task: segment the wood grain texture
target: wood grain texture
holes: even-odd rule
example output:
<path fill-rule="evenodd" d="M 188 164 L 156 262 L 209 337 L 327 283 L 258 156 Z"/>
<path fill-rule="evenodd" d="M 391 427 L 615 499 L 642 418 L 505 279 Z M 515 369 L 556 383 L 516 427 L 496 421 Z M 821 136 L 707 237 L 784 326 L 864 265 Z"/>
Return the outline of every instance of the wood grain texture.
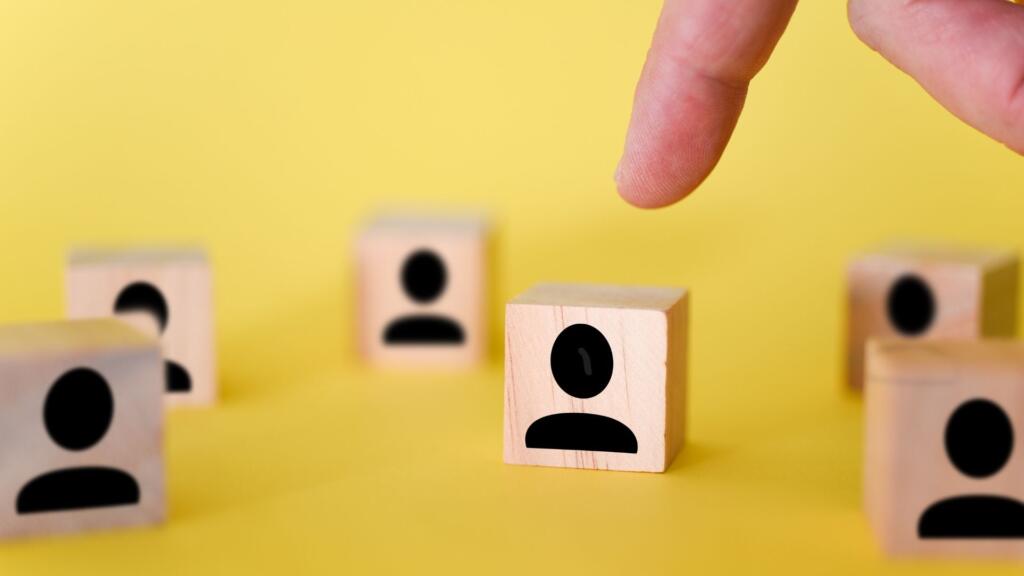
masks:
<path fill-rule="evenodd" d="M 479 365 L 487 351 L 486 307 L 488 296 L 490 225 L 485 218 L 458 217 L 382 216 L 369 222 L 360 232 L 356 244 L 357 310 L 359 351 L 364 360 L 379 366 L 461 368 Z M 439 316 L 454 322 L 464 331 L 464 341 L 460 344 L 389 344 L 384 341 L 385 332 L 395 321 L 420 315 Z M 447 277 L 444 288 L 436 298 L 428 302 L 418 302 L 409 296 L 402 284 L 403 267 L 410 256 L 424 249 L 436 255 L 442 263 Z"/>
<path fill-rule="evenodd" d="M 506 313 L 504 428 L 504 459 L 506 463 L 578 468 L 662 472 L 668 467 L 684 442 L 687 380 L 688 296 L 685 289 L 551 284 L 537 286 L 508 303 Z M 585 323 L 599 330 L 611 346 L 614 362 L 609 384 L 599 395 L 585 399 L 574 398 L 561 389 L 551 373 L 551 351 L 556 338 L 568 325 Z M 637 436 L 637 454 L 553 449 L 526 448 L 525 437 L 528 428 L 540 418 L 557 413 L 587 413 L 610 417 L 627 426 Z"/>
<path fill-rule="evenodd" d="M 160 522 L 165 518 L 165 488 L 163 454 L 163 383 L 161 354 L 158 342 L 113 319 L 68 321 L 61 323 L 0 327 L 0 501 L 0 538 L 77 532 Z M 130 474 L 140 486 L 140 500 L 138 505 L 17 515 L 14 503 L 22 487 L 41 474 L 67 468 L 90 466 L 112 467 Z M 69 370 L 85 367 L 94 370 L 106 379 L 114 399 L 113 419 L 107 432 L 97 444 L 84 450 L 70 451 L 55 443 L 48 433 L 43 420 L 44 405 L 52 384 Z"/>
<path fill-rule="evenodd" d="M 936 302 L 936 316 L 926 331 L 912 339 L 972 339 L 984 336 L 1014 336 L 1016 329 L 1018 259 L 1010 252 L 926 247 L 894 247 L 859 256 L 850 263 L 847 273 L 848 286 L 846 352 L 846 378 L 849 388 L 860 390 L 864 381 L 864 345 L 871 338 L 906 338 L 892 324 L 887 313 L 887 299 L 894 282 L 907 274 L 919 276 L 931 289 Z"/>
<path fill-rule="evenodd" d="M 181 364 L 188 372 L 192 381 L 192 391 L 164 394 L 167 406 L 206 406 L 216 403 L 218 388 L 214 332 L 211 270 L 204 251 L 188 249 L 141 250 L 81 250 L 73 252 L 69 257 L 66 280 L 67 313 L 70 318 L 93 318 L 113 315 L 115 302 L 123 289 L 136 282 L 146 282 L 156 287 L 166 300 L 169 312 L 167 324 L 160 337 L 166 359 Z M 160 331 L 152 319 L 136 312 L 121 315 L 124 320 L 149 333 Z"/>
<path fill-rule="evenodd" d="M 975 399 L 991 400 L 1007 412 L 1017 437 L 1024 429 L 1024 344 L 1010 341 L 887 341 L 868 344 L 868 377 L 866 389 L 866 433 L 864 474 L 865 508 L 872 527 L 886 553 L 896 556 L 951 556 L 1024 557 L 1024 539 L 919 539 L 917 525 L 926 508 L 949 497 L 980 494 L 1002 496 L 1024 501 L 1024 453 L 1018 445 L 1003 468 L 991 476 L 977 479 L 963 475 L 952 463 L 946 451 L 944 438 L 948 419 L 962 403 Z"/>

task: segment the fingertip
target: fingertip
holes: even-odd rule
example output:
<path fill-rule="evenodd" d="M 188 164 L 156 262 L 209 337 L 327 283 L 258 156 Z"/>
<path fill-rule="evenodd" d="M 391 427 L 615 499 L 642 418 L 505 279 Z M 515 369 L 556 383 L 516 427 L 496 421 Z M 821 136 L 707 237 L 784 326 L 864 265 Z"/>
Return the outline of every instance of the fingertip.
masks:
<path fill-rule="evenodd" d="M 629 204 L 642 208 L 658 208 L 671 205 L 685 198 L 705 180 L 718 162 L 735 127 L 744 103 L 749 81 L 763 65 L 783 30 L 796 4 L 796 0 L 744 0 L 736 2 L 721 2 L 717 0 L 667 0 L 635 93 L 633 111 L 626 137 L 625 149 L 616 178 L 618 193 Z"/>
<path fill-rule="evenodd" d="M 618 193 L 627 203 L 636 208 L 653 210 L 670 206 L 676 203 L 689 193 L 685 193 L 679 196 L 671 195 L 650 195 L 643 193 L 638 193 L 634 190 L 620 185 L 618 188 Z"/>
<path fill-rule="evenodd" d="M 690 183 L 688 178 L 682 180 L 678 178 L 664 174 L 659 175 L 639 170 L 624 157 L 616 172 L 616 183 L 619 196 L 632 206 L 644 209 L 654 209 L 666 207 L 676 203 L 688 196 L 699 185 L 700 181 Z"/>

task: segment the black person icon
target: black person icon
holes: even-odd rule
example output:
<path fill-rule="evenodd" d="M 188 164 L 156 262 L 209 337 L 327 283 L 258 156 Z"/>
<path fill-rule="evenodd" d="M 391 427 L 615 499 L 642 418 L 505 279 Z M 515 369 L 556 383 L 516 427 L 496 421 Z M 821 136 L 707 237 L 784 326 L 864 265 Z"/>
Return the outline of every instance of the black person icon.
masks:
<path fill-rule="evenodd" d="M 170 317 L 169 310 L 166 300 L 160 291 L 150 283 L 144 282 L 134 282 L 123 289 L 117 297 L 114 306 L 114 312 L 120 314 L 139 312 L 149 314 L 156 322 L 158 334 L 163 334 L 167 328 Z M 192 389 L 191 378 L 187 370 L 180 364 L 168 359 L 165 363 L 165 390 L 170 393 L 187 393 Z"/>
<path fill-rule="evenodd" d="M 570 396 L 581 399 L 593 398 L 603 392 L 611 380 L 614 362 L 612 351 L 607 340 L 599 330 L 587 324 L 573 324 L 564 329 L 558 336 L 552 346 L 550 360 L 552 374 L 559 387 Z M 638 446 L 636 437 L 627 426 L 612 418 L 596 414 L 577 412 L 565 412 L 542 417 L 531 424 L 527 430 L 525 440 L 527 448 L 536 448 L 637 454 Z"/>
<path fill-rule="evenodd" d="M 51 439 L 65 450 L 79 452 L 93 447 L 103 439 L 112 423 L 114 412 L 114 399 L 108 383 L 99 373 L 89 368 L 79 367 L 66 372 L 53 383 L 46 397 L 43 413 L 44 424 Z M 17 497 L 16 508 L 18 515 L 138 504 L 140 499 L 139 485 L 133 477 L 123 471 L 106 467 L 75 467 L 48 472 L 29 481 L 20 491 Z"/>
<path fill-rule="evenodd" d="M 954 411 L 947 423 L 945 433 L 945 450 L 952 464 L 959 472 L 973 479 L 984 479 L 997 474 L 1008 462 L 1013 451 L 1014 435 L 1012 423 L 1006 413 L 994 402 L 984 399 L 974 399 L 963 403 Z M 921 517 L 918 526 L 918 535 L 924 539 L 951 538 L 1024 538 L 1024 503 L 1008 497 L 988 494 L 971 494 L 948 498 L 931 505 Z"/>
<path fill-rule="evenodd" d="M 463 328 L 453 320 L 444 316 L 429 314 L 415 314 L 398 318 L 387 325 L 383 336 L 385 343 L 395 345 L 441 344 L 446 345 L 462 344 L 465 339 Z M 427 305 L 437 300 L 444 292 L 447 282 L 447 270 L 443 261 L 435 252 L 425 249 L 419 249 L 407 257 L 401 269 L 401 284 L 406 295 L 413 301 L 420 305 Z"/>

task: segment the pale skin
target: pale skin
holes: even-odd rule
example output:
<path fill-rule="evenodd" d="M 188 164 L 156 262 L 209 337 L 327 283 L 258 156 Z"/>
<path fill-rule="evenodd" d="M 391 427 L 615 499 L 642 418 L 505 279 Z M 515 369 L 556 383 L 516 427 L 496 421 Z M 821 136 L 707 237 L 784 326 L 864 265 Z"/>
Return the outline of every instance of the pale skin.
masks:
<path fill-rule="evenodd" d="M 668 206 L 686 197 L 703 182 L 720 159 L 740 116 L 750 82 L 766 63 L 796 7 L 797 0 L 666 0 L 638 85 L 624 152 L 615 176 L 620 194 L 628 202 L 643 209 Z M 957 117 L 1020 154 L 1024 154 L 1024 6 L 1004 0 L 848 0 L 848 16 L 853 31 L 867 45 L 914 79 L 936 100 Z"/>

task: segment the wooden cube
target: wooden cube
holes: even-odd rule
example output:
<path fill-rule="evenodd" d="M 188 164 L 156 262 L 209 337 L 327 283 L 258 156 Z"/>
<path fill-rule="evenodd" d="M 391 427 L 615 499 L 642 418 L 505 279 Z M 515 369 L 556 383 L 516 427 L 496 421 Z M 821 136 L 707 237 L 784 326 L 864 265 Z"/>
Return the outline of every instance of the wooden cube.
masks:
<path fill-rule="evenodd" d="M 211 272 L 206 256 L 201 250 L 94 250 L 73 252 L 70 257 L 67 274 L 67 311 L 70 318 L 89 318 L 115 315 L 159 335 L 165 357 L 166 401 L 167 405 L 208 405 L 214 403 L 217 397 L 212 301 Z"/>
<path fill-rule="evenodd" d="M 163 427 L 163 384 L 161 352 L 158 342 L 114 318 L 43 324 L 0 327 L 0 500 L 0 538 L 73 532 L 161 522 L 166 514 L 162 443 Z"/>
<path fill-rule="evenodd" d="M 484 220 L 475 218 L 421 218 L 388 216 L 376 219 L 363 229 L 357 241 L 357 263 L 359 320 L 358 324 L 360 352 L 366 360 L 379 365 L 464 367 L 479 363 L 486 353 L 485 313 L 488 260 L 489 227 Z"/>
<path fill-rule="evenodd" d="M 847 352 L 847 377 L 849 387 L 860 390 L 864 380 L 864 344 L 869 339 L 897 338 L 916 339 L 969 339 L 1013 336 L 1016 330 L 1018 269 L 1017 257 L 1009 252 L 902 247 L 878 251 L 855 259 L 848 268 L 849 301 Z"/>
<path fill-rule="evenodd" d="M 894 555 L 1024 557 L 1024 452 L 1014 441 L 1024 430 L 1024 343 L 994 341 L 887 341 L 868 344 L 868 378 L 866 386 L 865 505 L 872 526 L 887 553 Z"/>
<path fill-rule="evenodd" d="M 665 471 L 684 442 L 686 400 L 688 297 L 685 289 L 674 288 L 540 284 L 507 303 L 506 315 L 504 434 L 504 458 L 506 463 L 563 467 L 654 472 Z"/>

